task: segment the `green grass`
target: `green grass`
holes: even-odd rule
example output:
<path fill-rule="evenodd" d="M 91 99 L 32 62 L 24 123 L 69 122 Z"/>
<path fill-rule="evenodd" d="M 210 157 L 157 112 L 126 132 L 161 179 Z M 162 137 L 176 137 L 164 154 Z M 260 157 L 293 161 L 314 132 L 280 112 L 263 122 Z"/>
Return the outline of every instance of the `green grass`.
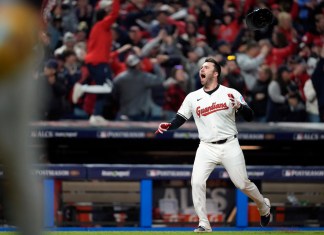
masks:
<path fill-rule="evenodd" d="M 197 234 L 195 233 L 190 231 L 182 232 L 154 232 L 148 231 L 146 232 L 86 232 L 81 234 L 84 235 L 104 235 L 108 234 L 115 235 L 180 235 Z M 304 231 L 306 232 L 249 232 L 224 232 L 214 231 L 214 232 L 210 234 L 225 235 L 242 235 L 240 234 L 249 235 L 285 235 L 289 234 L 304 235 L 323 235 L 324 231 L 318 232 Z M 59 233 L 48 234 L 51 235 L 76 235 L 81 233 L 74 232 L 70 233 L 66 232 L 61 232 Z"/>
<path fill-rule="evenodd" d="M 197 234 L 190 231 L 172 232 L 159 232 L 145 231 L 141 232 L 137 231 L 133 232 L 134 231 L 122 232 L 113 232 L 109 231 L 97 232 L 92 232 L 81 231 L 77 232 L 47 232 L 46 235 L 180 235 Z M 228 231 L 224 232 L 215 231 L 211 233 L 208 234 L 227 235 L 289 235 L 324 235 L 324 231 L 261 231 L 257 232 L 247 231 L 241 232 L 243 231 L 235 232 Z M 0 235 L 14 235 L 18 234 L 14 232 L 0 232 Z"/>

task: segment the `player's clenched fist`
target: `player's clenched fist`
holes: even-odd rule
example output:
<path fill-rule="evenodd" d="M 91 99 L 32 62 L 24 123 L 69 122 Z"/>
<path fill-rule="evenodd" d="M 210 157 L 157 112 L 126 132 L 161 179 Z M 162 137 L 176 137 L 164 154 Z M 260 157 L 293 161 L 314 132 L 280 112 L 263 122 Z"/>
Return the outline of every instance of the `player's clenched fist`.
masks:
<path fill-rule="evenodd" d="M 167 131 L 167 130 L 171 125 L 171 123 L 160 123 L 158 129 L 155 133 L 155 134 L 159 134 L 157 133 L 164 134 L 162 133 Z"/>
<path fill-rule="evenodd" d="M 241 103 L 237 100 L 234 98 L 233 94 L 228 94 L 228 96 L 231 102 L 232 106 L 235 110 L 237 110 L 241 107 Z"/>

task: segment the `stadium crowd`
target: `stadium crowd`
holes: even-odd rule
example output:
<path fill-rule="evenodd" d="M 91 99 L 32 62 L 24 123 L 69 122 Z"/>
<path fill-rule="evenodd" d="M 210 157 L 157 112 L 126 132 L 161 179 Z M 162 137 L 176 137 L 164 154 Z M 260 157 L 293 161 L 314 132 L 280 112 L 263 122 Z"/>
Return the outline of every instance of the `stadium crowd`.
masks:
<path fill-rule="evenodd" d="M 84 119 L 95 125 L 105 124 L 109 120 L 132 120 L 137 121 L 170 119 L 175 115 L 186 94 L 201 87 L 198 75 L 199 68 L 206 57 L 214 57 L 222 66 L 220 83 L 238 90 L 255 112 L 255 122 L 324 122 L 324 2 L 316 0 L 147 0 L 61 0 L 51 11 L 46 35 L 43 39 L 44 45 L 45 60 L 35 77 L 35 82 L 46 86 L 48 97 L 44 103 L 42 113 L 43 120 Z M 275 16 L 272 24 L 264 29 L 255 31 L 247 28 L 244 19 L 248 13 L 259 8 L 269 8 Z"/>

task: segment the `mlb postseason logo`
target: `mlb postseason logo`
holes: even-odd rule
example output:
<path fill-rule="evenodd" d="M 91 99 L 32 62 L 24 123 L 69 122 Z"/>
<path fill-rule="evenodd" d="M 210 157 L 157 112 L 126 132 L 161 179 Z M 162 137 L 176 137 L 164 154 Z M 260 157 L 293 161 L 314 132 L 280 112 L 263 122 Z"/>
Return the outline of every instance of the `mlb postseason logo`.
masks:
<path fill-rule="evenodd" d="M 285 177 L 291 177 L 297 178 L 295 177 L 302 178 L 322 178 L 324 175 L 324 170 L 317 169 L 303 170 L 295 169 L 297 170 L 291 169 L 289 170 L 283 170 L 282 172 L 282 176 Z"/>
<path fill-rule="evenodd" d="M 158 171 L 156 170 L 147 170 L 147 176 L 152 177 L 157 177 L 158 175 Z"/>
<path fill-rule="evenodd" d="M 283 170 L 282 172 L 282 176 L 287 177 L 291 177 L 292 175 L 292 171 L 290 170 Z"/>
<path fill-rule="evenodd" d="M 150 169 L 152 170 L 147 170 L 146 173 L 148 177 L 157 178 L 190 178 L 191 176 L 191 171 L 189 170 L 162 170 Z"/>
<path fill-rule="evenodd" d="M 136 138 L 146 138 L 146 133 L 143 131 L 100 131 L 96 133 L 97 138 Z"/>

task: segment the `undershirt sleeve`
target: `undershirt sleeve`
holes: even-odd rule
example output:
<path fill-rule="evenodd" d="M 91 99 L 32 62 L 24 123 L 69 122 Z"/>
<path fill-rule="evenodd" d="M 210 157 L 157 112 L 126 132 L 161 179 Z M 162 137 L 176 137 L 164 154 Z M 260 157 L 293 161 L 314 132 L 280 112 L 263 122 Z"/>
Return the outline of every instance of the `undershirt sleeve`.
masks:
<path fill-rule="evenodd" d="M 239 114 L 243 116 L 244 120 L 249 122 L 253 120 L 254 116 L 254 113 L 252 109 L 247 105 L 241 104 L 241 107 L 237 110 Z"/>
<path fill-rule="evenodd" d="M 171 122 L 171 126 L 167 129 L 169 130 L 173 130 L 177 129 L 181 126 L 186 122 L 186 119 L 181 116 L 178 113 L 172 121 Z"/>

